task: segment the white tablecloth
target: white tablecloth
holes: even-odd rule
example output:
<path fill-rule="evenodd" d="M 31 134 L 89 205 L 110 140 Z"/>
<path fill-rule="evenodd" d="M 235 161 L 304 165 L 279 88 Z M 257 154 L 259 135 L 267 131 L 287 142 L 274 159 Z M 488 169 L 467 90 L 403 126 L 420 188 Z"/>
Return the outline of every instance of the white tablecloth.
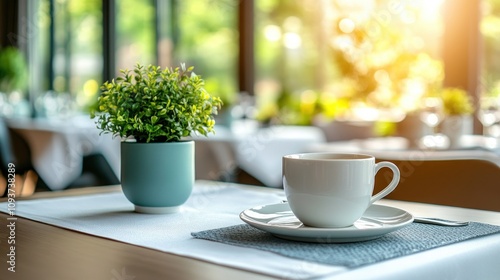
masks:
<path fill-rule="evenodd" d="M 454 149 L 446 150 L 409 149 L 409 144 L 406 139 L 399 137 L 385 137 L 364 139 L 360 140 L 356 139 L 347 141 L 342 141 L 323 143 L 314 143 L 306 147 L 306 152 L 320 152 L 343 153 L 361 153 L 370 154 L 376 157 L 381 157 L 385 159 L 404 160 L 418 160 L 416 159 L 437 160 L 466 159 L 476 159 L 488 161 L 500 166 L 500 144 L 495 144 L 498 140 L 491 138 L 487 138 L 480 136 L 475 136 L 469 135 L 461 138 L 463 141 L 463 147 Z"/>
<path fill-rule="evenodd" d="M 281 170 L 282 155 L 304 152 L 310 144 L 325 143 L 325 136 L 320 128 L 308 126 L 273 126 L 260 129 L 255 122 L 235 124 L 232 128 L 216 126 L 216 133 L 207 135 L 209 137 L 196 136 L 192 138 L 198 142 L 197 148 L 197 178 L 217 180 L 230 174 L 237 166 L 250 174 L 267 186 L 276 187 L 282 187 Z M 31 149 L 33 165 L 49 188 L 53 190 L 60 190 L 66 187 L 82 173 L 82 156 L 95 152 L 100 152 L 105 157 L 118 178 L 120 178 L 120 138 L 114 138 L 109 134 L 100 134 L 93 121 L 87 115 L 66 120 L 54 119 L 9 119 L 7 125 L 26 139 Z M 200 149 L 211 149 L 208 153 Z"/>
<path fill-rule="evenodd" d="M 55 190 L 60 190 L 65 188 L 82 174 L 82 170 L 83 156 L 94 153 L 101 153 L 106 159 L 118 178 L 120 178 L 120 138 L 113 138 L 108 134 L 99 135 L 100 131 L 96 127 L 93 121 L 87 116 L 82 116 L 63 120 L 61 119 L 7 119 L 7 125 L 25 139 L 30 147 L 33 165 L 40 176 L 50 189 Z"/>
<path fill-rule="evenodd" d="M 234 125 L 231 129 L 221 126 L 215 128 L 216 133 L 207 137 L 194 137 L 196 141 L 203 142 L 209 146 L 217 147 L 219 158 L 217 158 L 218 163 L 222 168 L 234 166 L 237 166 L 260 181 L 265 185 L 271 187 L 282 187 L 282 157 L 285 155 L 305 152 L 310 145 L 325 143 L 326 139 L 324 133 L 320 128 L 312 126 L 273 126 L 261 128 L 243 123 L 239 123 Z M 225 143 L 232 152 L 227 152 L 221 153 L 221 147 L 215 144 Z M 219 157 L 225 153 L 225 158 Z"/>
<path fill-rule="evenodd" d="M 498 263 L 500 256 L 500 235 L 498 234 L 471 240 L 355 269 L 348 269 L 344 267 L 323 265 L 289 258 L 258 250 L 234 246 L 192 238 L 190 233 L 210 229 L 241 224 L 238 214 L 247 208 L 281 201 L 284 196 L 282 190 L 241 186 L 214 182 L 198 181 L 193 194 L 179 213 L 167 215 L 149 215 L 134 213 L 132 204 L 127 201 L 122 193 L 112 193 L 60 198 L 18 201 L 16 207 L 16 215 L 65 228 L 176 254 L 204 260 L 215 263 L 266 274 L 285 279 L 298 279 L 315 277 L 327 279 L 494 279 L 500 274 Z M 495 221 L 500 225 L 500 213 L 448 207 L 437 207 L 443 211 L 431 213 L 443 218 L 457 218 L 453 213 L 468 218 L 467 214 L 471 214 L 478 221 Z M 398 206 L 405 206 L 407 211 L 422 215 L 430 214 L 425 205 L 399 202 Z M 7 211 L 7 203 L 0 203 L 0 211 Z M 381 201 L 386 204 L 392 201 Z"/>

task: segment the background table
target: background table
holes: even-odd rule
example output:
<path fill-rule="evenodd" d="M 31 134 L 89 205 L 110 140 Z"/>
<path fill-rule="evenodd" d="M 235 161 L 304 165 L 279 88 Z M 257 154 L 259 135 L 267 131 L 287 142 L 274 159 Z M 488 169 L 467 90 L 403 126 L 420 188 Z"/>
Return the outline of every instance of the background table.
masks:
<path fill-rule="evenodd" d="M 290 154 L 305 152 L 310 145 L 325 143 L 326 139 L 324 133 L 320 128 L 312 126 L 277 126 L 259 127 L 253 122 L 234 124 L 234 127 L 215 126 L 215 134 L 205 137 L 195 137 L 197 153 L 203 154 L 202 149 L 213 150 L 212 157 L 197 157 L 197 167 L 200 171 L 209 166 L 219 166 L 214 170 L 209 170 L 220 176 L 229 174 L 239 168 L 254 177 L 265 186 L 274 187 L 282 187 L 282 156 Z M 197 178 L 216 180 L 221 179 L 216 176 L 204 176 L 200 173 Z"/>
<path fill-rule="evenodd" d="M 87 116 L 77 116 L 67 119 L 42 119 L 14 118 L 6 120 L 8 127 L 25 139 L 31 151 L 31 156 L 33 165 L 37 172 L 50 190 L 60 190 L 65 188 L 77 179 L 82 173 L 83 157 L 94 153 L 102 154 L 117 178 L 120 178 L 120 138 L 114 138 L 109 134 L 100 134 L 93 121 Z"/>

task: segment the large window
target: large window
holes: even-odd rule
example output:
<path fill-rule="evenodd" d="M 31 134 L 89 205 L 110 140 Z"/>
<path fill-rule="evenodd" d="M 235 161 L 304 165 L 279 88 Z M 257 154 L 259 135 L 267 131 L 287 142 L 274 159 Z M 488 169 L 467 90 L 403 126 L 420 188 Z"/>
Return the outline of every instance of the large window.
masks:
<path fill-rule="evenodd" d="M 202 75 L 210 92 L 221 97 L 228 108 L 237 101 L 242 91 L 250 91 L 257 103 L 259 120 L 291 124 L 310 124 L 320 119 L 398 120 L 406 113 L 414 110 L 419 98 L 444 85 L 461 86 L 473 96 L 477 94 L 473 76 L 481 73 L 481 88 L 486 92 L 500 92 L 500 79 L 497 16 L 500 6 L 498 0 L 400 0 L 199 0 L 29 0 L 21 0 L 18 5 L 21 17 L 10 16 L 26 34 L 23 49 L 28 55 L 30 75 L 29 95 L 23 97 L 31 102 L 35 116 L 49 116 L 77 111 L 84 112 L 96 101 L 102 81 L 115 77 L 120 69 L 131 68 L 137 63 L 176 67 L 182 62 L 195 66 L 195 72 Z M 464 47 L 466 41 L 468 45 L 480 44 L 460 24 L 465 21 L 473 30 L 480 20 L 484 51 L 481 69 L 469 65 L 479 61 L 481 56 Z M 472 13 L 474 8 L 482 8 L 482 17 L 474 18 L 457 13 L 461 9 Z M 450 39 L 454 36 L 466 38 L 454 46 Z"/>
<path fill-rule="evenodd" d="M 24 30 L 22 35 L 16 34 L 12 44 L 17 45 L 26 50 L 30 75 L 29 95 L 15 93 L 15 100 L 20 100 L 27 107 L 25 103 L 31 102 L 31 110 L 23 110 L 22 115 L 32 115 L 38 117 L 63 117 L 69 114 L 84 113 L 94 104 L 99 93 L 99 86 L 107 79 L 111 79 L 119 74 L 120 69 L 132 69 L 136 63 L 147 64 L 158 64 L 164 67 L 176 67 L 183 63 L 195 66 L 195 72 L 205 78 L 207 90 L 223 99 L 224 103 L 229 106 L 234 102 L 238 93 L 237 81 L 238 37 L 237 15 L 238 1 L 217 0 L 213 1 L 197 0 L 147 0 L 143 1 L 127 0 L 31 0 L 17 6 L 27 17 L 11 17 L 11 20 L 18 21 L 20 30 Z M 20 110 L 12 110 L 11 106 L 6 110 L 1 110 L 6 115 L 12 115 Z M 11 102 L 10 97 L 6 97 L 5 103 Z"/>
<path fill-rule="evenodd" d="M 99 85 L 102 81 L 102 25 L 101 0 L 82 1 L 74 0 L 35 0 L 27 2 L 27 17 L 22 17 L 21 21 L 25 34 L 19 37 L 21 40 L 17 42 L 28 50 L 30 79 L 29 95 L 25 100 L 31 100 L 32 106 L 30 114 L 42 117 L 68 116 L 76 111 L 85 111 L 94 101 L 99 91 Z"/>
<path fill-rule="evenodd" d="M 82 109 L 87 107 L 91 104 L 98 92 L 98 84 L 102 82 L 102 47 L 101 42 L 102 28 L 101 4 L 99 0 L 82 1 L 74 0 L 67 0 L 63 1 L 41 1 L 41 12 L 43 6 L 50 5 L 54 6 L 44 16 L 54 20 L 48 22 L 49 30 L 43 33 L 49 35 L 40 37 L 40 50 L 46 49 L 45 59 L 49 75 L 41 75 L 45 82 L 46 92 L 42 92 L 38 99 L 39 103 L 37 103 L 39 111 L 49 116 L 60 114 L 69 114 L 76 109 Z"/>
<path fill-rule="evenodd" d="M 443 1 L 360 1 L 317 1 L 313 1 L 259 0 L 255 2 L 257 10 L 256 23 L 256 60 L 257 68 L 256 93 L 265 104 L 260 116 L 264 119 L 278 117 L 280 122 L 310 124 L 318 114 L 331 118 L 371 118 L 380 119 L 382 115 L 367 114 L 367 110 L 375 108 L 391 110 L 397 108 L 406 111 L 414 110 L 415 101 L 428 91 L 442 83 L 443 71 L 440 58 L 443 24 L 440 7 Z M 393 112 L 392 120 L 401 117 L 401 112 Z M 363 112 L 356 116 L 357 111 Z"/>

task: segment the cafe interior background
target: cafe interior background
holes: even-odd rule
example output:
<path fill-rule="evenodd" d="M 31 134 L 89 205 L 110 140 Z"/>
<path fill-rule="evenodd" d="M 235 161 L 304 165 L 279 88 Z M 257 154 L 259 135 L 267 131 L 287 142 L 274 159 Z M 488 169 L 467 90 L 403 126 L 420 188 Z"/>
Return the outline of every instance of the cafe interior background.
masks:
<path fill-rule="evenodd" d="M 454 149 L 456 135 L 477 135 L 499 140 L 500 134 L 498 100 L 500 93 L 500 1 L 496 0 L 355 0 L 151 0 L 145 1 L 123 0 L 0 0 L 0 112 L 5 128 L 2 133 L 2 155 L 10 153 L 17 157 L 21 184 L 32 185 L 31 190 L 56 190 L 81 186 L 119 183 L 119 139 L 99 134 L 88 114 L 96 103 L 102 83 L 116 77 L 121 69 L 132 69 L 136 63 L 175 67 L 183 63 L 194 66 L 195 72 L 203 77 L 207 91 L 223 100 L 224 104 L 216 118 L 216 133 L 205 139 L 196 137 L 197 179 L 219 180 L 279 187 L 281 176 L 281 156 L 286 153 L 307 151 L 310 144 L 329 144 L 361 139 L 389 139 L 382 149 L 402 145 L 402 149 Z M 425 136 L 447 136 L 443 147 L 422 141 Z M 3 170 L 9 159 L 2 159 Z M 10 139 L 10 147 L 5 147 L 6 139 Z M 271 168 L 276 174 L 266 174 Z"/>

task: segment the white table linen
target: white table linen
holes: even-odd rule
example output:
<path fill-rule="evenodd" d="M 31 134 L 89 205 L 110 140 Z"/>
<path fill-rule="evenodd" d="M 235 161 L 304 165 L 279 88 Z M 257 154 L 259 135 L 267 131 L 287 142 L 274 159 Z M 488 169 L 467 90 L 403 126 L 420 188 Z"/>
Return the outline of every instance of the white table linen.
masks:
<path fill-rule="evenodd" d="M 292 279 L 315 278 L 330 279 L 424 279 L 426 277 L 432 279 L 495 279 L 500 273 L 500 267 L 496 263 L 500 256 L 500 234 L 474 239 L 439 248 L 354 269 L 349 269 L 339 266 L 329 266 L 288 258 L 264 251 L 234 246 L 192 238 L 190 233 L 210 229 L 241 224 L 238 214 L 247 208 L 281 201 L 285 197 L 282 190 L 252 187 L 214 182 L 198 181 L 193 194 L 183 207 L 180 213 L 167 215 L 149 215 L 134 213 L 133 207 L 121 193 L 115 193 L 23 201 L 18 201 L 16 207 L 16 215 L 65 228 L 176 254 L 200 259 L 219 264 L 257 272 L 281 278 Z M 417 215 L 434 215 L 441 218 L 466 219 L 470 218 L 476 221 L 500 224 L 500 213 L 476 210 L 384 200 L 381 203 L 402 208 Z M 7 203 L 0 203 L 0 210 L 6 212 Z"/>
<path fill-rule="evenodd" d="M 209 134 L 208 137 L 200 136 L 191 137 L 203 145 L 197 145 L 197 149 L 212 149 L 211 153 L 197 152 L 201 156 L 196 158 L 198 170 L 196 178 L 217 180 L 231 172 L 238 167 L 250 174 L 267 186 L 274 187 L 282 187 L 281 171 L 281 157 L 288 154 L 304 152 L 310 144 L 325 143 L 325 136 L 320 128 L 309 126 L 272 126 L 260 129 L 255 122 L 237 123 L 231 128 L 220 126 L 215 127 L 216 134 Z M 114 138 L 109 134 L 100 134 L 93 121 L 87 116 L 78 116 L 66 120 L 58 119 L 7 119 L 7 125 L 26 139 L 31 149 L 33 165 L 49 188 L 53 190 L 62 190 L 81 174 L 83 156 L 95 152 L 102 153 L 119 179 L 120 177 L 120 138 Z M 211 174 L 197 175 L 205 172 Z"/>
<path fill-rule="evenodd" d="M 305 152 L 310 145 L 325 143 L 326 139 L 324 133 L 320 128 L 312 126 L 273 126 L 261 128 L 243 123 L 238 124 L 230 128 L 216 125 L 215 134 L 207 137 L 195 137 L 195 141 L 212 142 L 219 155 L 225 155 L 225 157 L 217 157 L 218 165 L 224 167 L 233 166 L 237 166 L 254 177 L 265 185 L 271 187 L 282 187 L 282 157 L 285 155 Z M 214 145 L 223 142 L 227 144 L 231 152 L 221 151 L 221 147 Z"/>
<path fill-rule="evenodd" d="M 7 119 L 7 125 L 26 140 L 31 150 L 32 162 L 34 167 L 39 175 L 51 190 L 60 190 L 65 188 L 82 174 L 82 169 L 83 157 L 96 152 L 101 153 L 106 159 L 117 177 L 120 178 L 120 138 L 114 138 L 109 134 L 100 134 L 93 121 L 87 116 L 82 116 L 65 119 Z"/>
<path fill-rule="evenodd" d="M 400 137 L 386 137 L 382 138 L 373 138 L 361 140 L 355 140 L 334 142 L 322 143 L 315 143 L 308 146 L 306 152 L 325 152 L 340 153 L 344 152 L 351 153 L 363 153 L 386 159 L 401 160 L 441 160 L 464 159 L 475 159 L 488 161 L 500 166 L 500 149 L 487 149 L 486 147 L 474 146 L 478 149 L 468 148 L 464 149 L 442 150 L 408 149 L 408 141 Z M 475 139 L 489 140 L 480 137 Z M 470 139 L 470 137 L 466 137 L 462 139 Z"/>

